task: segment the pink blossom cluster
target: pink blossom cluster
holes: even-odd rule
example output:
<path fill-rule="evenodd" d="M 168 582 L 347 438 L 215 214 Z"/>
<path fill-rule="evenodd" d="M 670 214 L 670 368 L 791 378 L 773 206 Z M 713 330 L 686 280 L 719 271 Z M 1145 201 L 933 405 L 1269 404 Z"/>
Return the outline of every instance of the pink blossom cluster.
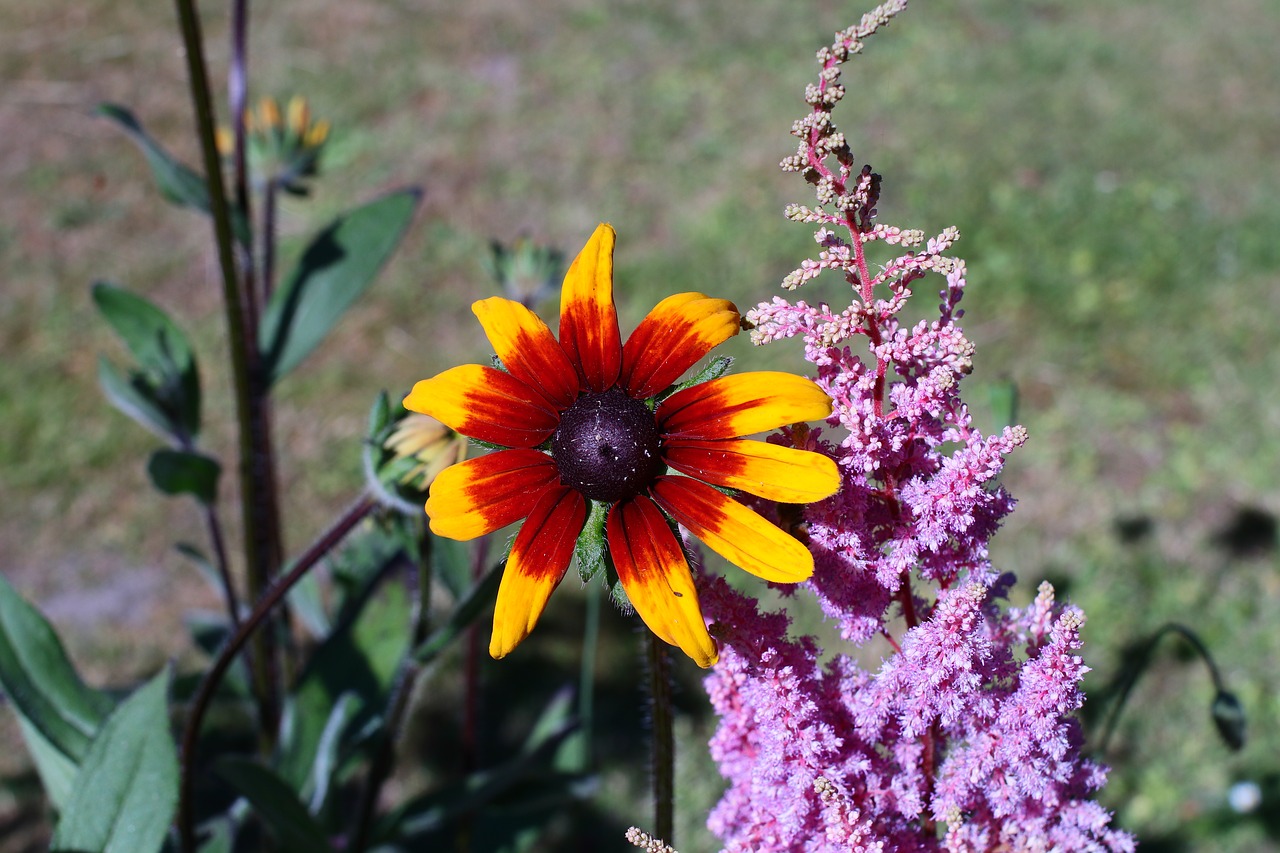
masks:
<path fill-rule="evenodd" d="M 730 786 L 708 821 L 729 851 L 871 850 L 1028 851 L 1132 851 L 1132 837 L 1110 826 L 1110 815 L 1089 798 L 1105 781 L 1105 769 L 1081 755 L 1081 731 L 1075 713 L 1081 705 L 1080 610 L 1057 604 L 1047 583 L 1028 609 L 1002 603 L 1014 579 L 992 569 L 987 542 L 1015 503 L 997 481 L 1006 456 L 1027 439 L 1021 426 L 983 436 L 958 392 L 972 365 L 973 346 L 959 327 L 966 266 L 946 254 L 959 235 L 953 228 L 932 237 L 875 223 L 880 177 L 857 166 L 829 111 L 844 96 L 839 66 L 906 4 L 892 1 L 876 9 L 818 53 L 822 73 L 806 94 L 812 111 L 792 128 L 801 145 L 782 168 L 801 172 L 817 188 L 817 207 L 789 206 L 789 219 L 816 224 L 819 251 L 782 282 L 791 291 L 833 272 L 852 288 L 853 303 L 844 309 L 777 298 L 747 313 L 756 343 L 801 336 L 817 381 L 835 401 L 829 429 L 787 429 L 774 441 L 829 454 L 839 465 L 844 482 L 839 494 L 804 511 L 804 522 L 817 569 L 807 585 L 849 646 L 825 657 L 813 637 L 790 638 L 786 613 L 766 613 L 720 579 L 705 580 L 699 596 L 721 646 L 720 659 L 705 684 L 721 721 L 710 748 Z M 920 281 L 932 273 L 945 279 L 936 319 L 905 327 L 898 318 Z M 860 666 L 858 650 L 880 641 L 888 655 L 874 671 Z M 908 249 L 872 270 L 866 251 L 876 243 Z"/>

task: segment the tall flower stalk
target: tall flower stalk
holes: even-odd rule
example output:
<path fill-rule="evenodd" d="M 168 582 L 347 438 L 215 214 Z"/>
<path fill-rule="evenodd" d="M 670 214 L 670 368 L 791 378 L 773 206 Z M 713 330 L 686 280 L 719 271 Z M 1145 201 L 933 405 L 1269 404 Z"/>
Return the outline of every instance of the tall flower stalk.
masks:
<path fill-rule="evenodd" d="M 1028 609 L 1000 605 L 1015 579 L 992 568 L 986 544 L 1015 502 L 996 482 L 1007 454 L 1027 440 L 1019 425 L 988 436 L 977 429 L 958 387 L 972 368 L 973 347 L 958 324 L 966 277 L 965 263 L 946 255 L 959 236 L 953 227 L 932 238 L 876 221 L 882 178 L 857 162 L 830 112 L 847 92 L 841 82 L 842 63 L 862 49 L 864 40 L 906 7 L 901 0 L 881 5 L 818 52 L 819 77 L 805 92 L 811 111 L 792 126 L 799 150 L 781 163 L 816 187 L 816 206 L 789 205 L 788 219 L 815 225 L 818 252 L 782 281 L 787 291 L 810 286 L 826 272 L 842 277 L 853 300 L 846 308 L 777 297 L 746 314 L 756 344 L 800 336 L 817 383 L 835 401 L 829 431 L 796 427 L 774 438 L 779 443 L 828 455 L 838 463 L 840 492 L 801 513 L 816 571 L 806 584 L 848 645 L 821 667 L 814 638 L 788 639 L 789 617 L 765 612 L 720 580 L 704 580 L 699 591 L 722 653 L 706 685 L 721 722 L 710 747 L 730 785 L 708 822 L 730 850 L 1130 850 L 1132 838 L 1109 827 L 1109 814 L 1088 797 L 1105 782 L 1105 769 L 1080 756 L 1081 732 L 1073 713 L 1081 706 L 1080 610 L 1058 604 L 1046 583 Z M 937 318 L 905 327 L 899 317 L 920 282 L 934 273 L 944 278 Z M 882 638 L 888 655 L 877 669 L 863 669 L 854 650 Z M 882 261 L 880 246 L 907 249 Z"/>

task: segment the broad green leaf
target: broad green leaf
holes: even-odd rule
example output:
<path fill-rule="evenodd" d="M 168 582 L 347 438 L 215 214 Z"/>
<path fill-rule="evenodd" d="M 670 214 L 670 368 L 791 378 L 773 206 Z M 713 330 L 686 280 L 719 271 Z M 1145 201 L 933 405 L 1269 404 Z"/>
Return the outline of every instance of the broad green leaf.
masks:
<path fill-rule="evenodd" d="M 193 437 L 199 433 L 201 392 L 195 357 L 186 335 L 168 316 L 164 311 L 149 301 L 117 286 L 104 282 L 96 282 L 91 290 L 94 302 L 104 317 L 121 338 L 138 363 L 155 399 L 169 416 L 179 423 L 186 436 Z"/>
<path fill-rule="evenodd" d="M 166 441 L 174 441 L 180 431 L 178 424 L 156 397 L 152 388 L 138 375 L 131 380 L 124 377 L 117 368 L 104 358 L 99 357 L 99 384 L 108 401 L 123 413 Z"/>
<path fill-rule="evenodd" d="M 468 593 L 459 603 L 447 621 L 413 651 L 414 658 L 422 665 L 426 665 L 442 652 L 496 600 L 497 592 L 505 562 L 496 564 L 478 581 L 472 587 Z"/>
<path fill-rule="evenodd" d="M 290 700 L 290 719 L 278 766 L 280 774 L 299 792 L 307 787 L 335 707 L 347 693 L 358 699 L 349 728 L 353 731 L 362 729 L 383 712 L 396 672 L 408 648 L 409 605 L 402 585 L 382 585 L 377 595 L 369 597 L 353 619 L 336 619 L 337 627 L 316 651 L 300 679 L 298 688 Z"/>
<path fill-rule="evenodd" d="M 298 365 L 324 338 L 342 315 L 367 288 L 400 241 L 415 211 L 420 195 L 418 190 L 404 190 L 385 196 L 341 216 L 322 231 L 307 248 L 289 278 L 275 293 L 262 318 L 260 344 L 268 377 L 273 383 Z"/>
<path fill-rule="evenodd" d="M 287 593 L 287 599 L 291 612 L 296 615 L 308 632 L 318 640 L 327 636 L 331 629 L 331 622 L 325 608 L 317 571 L 310 571 Z"/>
<path fill-rule="evenodd" d="M 218 760 L 215 765 L 216 772 L 250 803 L 254 811 L 264 822 L 283 850 L 316 853 L 333 849 L 321 827 L 307 810 L 292 787 L 282 778 L 270 769 L 252 760 L 232 756 Z"/>
<path fill-rule="evenodd" d="M 0 684 L 16 712 L 54 748 L 76 765 L 83 761 L 93 739 L 113 705 L 109 697 L 86 686 L 78 677 L 52 627 L 38 611 L 21 598 L 4 577 L 0 575 Z"/>
<path fill-rule="evenodd" d="M 88 853 L 147 853 L 161 849 L 177 802 L 178 768 L 177 753 L 170 733 L 167 700 L 170 674 L 167 669 L 131 695 L 111 714 L 90 746 L 54 835 L 51 849 Z"/>
<path fill-rule="evenodd" d="M 206 506 L 215 502 L 221 466 L 218 461 L 199 452 L 162 449 L 153 453 L 148 463 L 148 473 L 153 484 L 162 492 L 169 495 L 190 494 Z"/>
<path fill-rule="evenodd" d="M 379 841 L 405 841 L 439 832 L 463 815 L 478 813 L 489 804 L 511 807 L 531 796 L 545 806 L 547 796 L 557 797 L 571 791 L 580 794 L 592 786 L 591 777 L 549 771 L 547 767 L 561 744 L 577 727 L 577 718 L 565 715 L 567 695 L 563 692 L 553 697 L 521 749 L 505 763 L 473 773 L 463 781 L 406 802 L 381 821 L 376 835 Z"/>
<path fill-rule="evenodd" d="M 471 550 L 467 543 L 431 534 L 431 542 L 433 561 L 436 575 L 443 583 L 455 601 L 461 600 L 471 588 L 472 563 Z"/>

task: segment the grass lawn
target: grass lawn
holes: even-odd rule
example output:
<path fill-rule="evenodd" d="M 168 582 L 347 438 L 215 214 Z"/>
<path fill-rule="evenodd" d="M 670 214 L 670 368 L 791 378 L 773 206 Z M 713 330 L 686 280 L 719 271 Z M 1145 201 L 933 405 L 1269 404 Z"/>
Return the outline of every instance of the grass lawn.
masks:
<path fill-rule="evenodd" d="M 1031 442 L 1011 459 L 1004 481 L 1022 503 L 995 542 L 996 565 L 1018 573 L 1024 601 L 1047 576 L 1088 613 L 1086 657 L 1100 692 L 1132 642 L 1172 619 L 1198 631 L 1249 714 L 1249 745 L 1233 755 L 1216 739 L 1208 715 L 1212 691 L 1204 669 L 1170 640 L 1132 696 L 1105 759 L 1115 767 L 1103 800 L 1155 850 L 1280 851 L 1280 765 L 1280 577 L 1274 518 L 1280 511 L 1280 396 L 1274 391 L 1280 368 L 1280 60 L 1274 48 L 1280 5 L 1262 0 L 1140 2 L 979 0 L 915 4 L 845 68 L 850 93 L 835 116 L 857 154 L 885 176 L 881 220 L 934 233 L 956 224 L 969 268 L 966 329 L 978 348 L 967 400 L 981 419 L 1006 383 L 1015 384 Z M 664 294 L 697 288 L 749 305 L 768 298 L 809 248 L 810 230 L 782 219 L 785 203 L 812 201 L 805 183 L 778 170 L 819 48 L 866 9 L 832 2 L 521 2 L 421 3 L 318 0 L 254 9 L 250 66 L 255 95 L 305 93 L 335 128 L 315 198 L 287 203 L 281 223 L 285 269 L 314 228 L 355 201 L 406 183 L 425 187 L 425 205 L 398 257 L 324 347 L 282 384 L 277 418 L 289 546 L 300 547 L 361 487 L 359 442 L 371 397 L 488 353 L 468 303 L 494 291 L 482 264 L 489 242 L 526 235 L 574 253 L 602 219 L 619 229 L 617 281 L 625 329 Z M 129 683 L 170 658 L 195 661 L 182 624 L 185 610 L 217 603 L 171 544 L 203 536 L 193 507 L 155 494 L 142 466 L 155 441 L 106 405 L 95 383 L 98 354 L 121 355 L 89 301 L 89 283 L 104 278 L 138 290 L 179 316 L 202 354 L 210 447 L 232 460 L 232 392 L 218 357 L 224 334 L 207 221 L 160 202 L 139 153 L 92 108 L 101 101 L 123 102 L 188 163 L 197 159 L 172 8 L 163 4 L 0 0 L 0 428 L 0 569 L 49 613 L 90 682 Z M 601 825 L 642 822 L 643 756 L 626 745 L 640 674 L 621 619 L 609 622 L 618 732 L 602 744 Z M 711 726 L 692 666 L 684 673 L 678 846 L 686 853 L 713 848 L 701 824 L 720 782 L 703 748 Z M 39 849 L 42 821 L 16 740 L 0 760 L 0 851 Z M 744 336 L 728 345 L 745 366 L 803 370 L 797 347 L 753 351 Z M 226 55 L 224 8 L 205 3 L 211 58 L 220 81 Z M 1241 780 L 1261 785 L 1268 805 L 1248 816 L 1227 807 L 1228 789 Z M 572 639 L 580 603 L 566 595 L 548 614 Z M 804 298 L 848 302 L 836 284 L 819 282 Z M 500 663 L 484 670 L 496 698 L 506 676 Z"/>

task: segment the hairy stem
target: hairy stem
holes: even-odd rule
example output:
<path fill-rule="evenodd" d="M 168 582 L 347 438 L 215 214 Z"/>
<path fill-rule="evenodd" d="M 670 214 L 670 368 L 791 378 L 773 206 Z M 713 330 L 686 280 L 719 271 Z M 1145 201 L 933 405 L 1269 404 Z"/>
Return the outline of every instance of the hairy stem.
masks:
<path fill-rule="evenodd" d="M 654 800 L 654 834 L 669 844 L 673 843 L 674 797 L 674 746 L 670 661 L 667 644 L 650 631 L 644 630 L 648 663 L 648 684 L 651 706 L 652 746 L 652 792 Z"/>
<path fill-rule="evenodd" d="M 181 772 L 177 820 L 181 849 L 185 853 L 194 853 L 196 846 L 193 806 L 194 762 L 198 737 L 203 719 L 222 680 L 235 658 L 288 592 L 364 518 L 378 506 L 373 496 L 365 495 L 359 499 L 301 555 L 286 575 L 278 579 L 257 602 L 253 610 L 224 646 L 202 681 L 192 702 L 181 742 Z"/>

